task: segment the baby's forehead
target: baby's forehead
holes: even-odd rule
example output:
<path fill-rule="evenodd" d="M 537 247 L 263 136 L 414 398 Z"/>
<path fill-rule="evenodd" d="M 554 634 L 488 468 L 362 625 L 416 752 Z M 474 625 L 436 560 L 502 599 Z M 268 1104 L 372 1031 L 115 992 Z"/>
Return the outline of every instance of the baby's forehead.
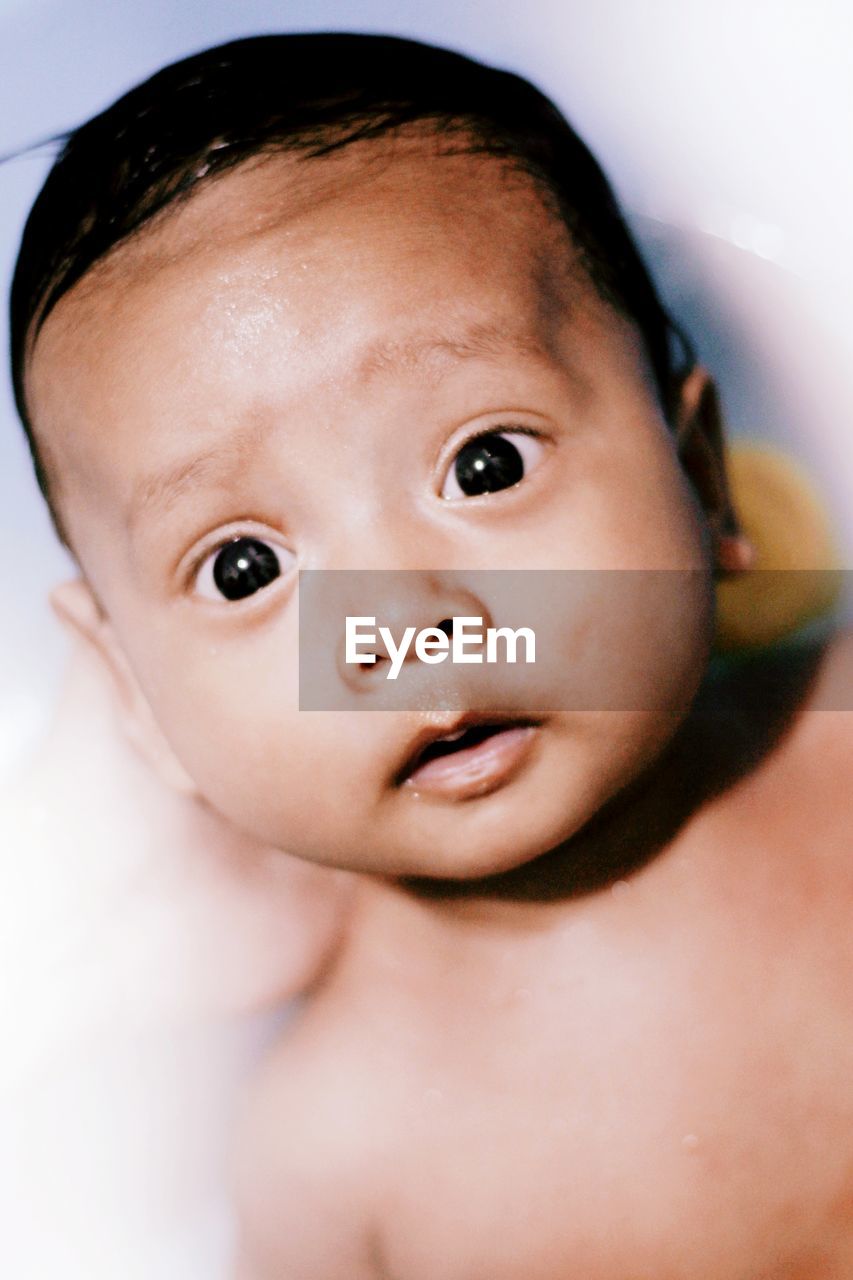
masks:
<path fill-rule="evenodd" d="M 533 310 L 561 310 L 593 293 L 565 227 L 548 206 L 540 188 L 515 166 L 493 156 L 441 151 L 427 139 L 398 140 L 393 149 L 355 144 L 327 157 L 307 160 L 291 154 L 258 157 L 200 186 L 189 198 L 168 207 L 91 268 L 49 315 L 36 345 L 34 366 L 85 369 L 94 349 L 102 353 L 125 335 L 130 344 L 142 339 L 141 326 L 184 308 L 189 315 L 201 300 L 224 317 L 241 290 L 257 290 L 272 282 L 297 284 L 299 277 L 313 276 L 327 291 L 327 305 L 336 306 L 336 277 L 357 278 L 367 296 L 386 290 L 395 273 L 411 276 L 410 261 L 427 257 L 432 275 L 421 273 L 419 280 L 444 300 L 475 285 L 515 294 L 511 306 L 517 309 L 525 296 Z"/>
<path fill-rule="evenodd" d="M 588 308 L 596 295 L 579 264 L 566 231 L 531 178 L 493 156 L 442 153 L 421 139 L 416 144 L 356 151 L 357 144 L 321 160 L 278 155 L 249 162 L 201 187 L 189 199 L 164 211 L 133 239 L 117 247 L 62 298 L 44 326 L 32 360 L 31 395 L 34 422 L 61 473 L 75 473 L 91 487 L 98 466 L 145 417 L 145 397 L 157 395 L 156 379 L 183 361 L 190 377 L 197 377 L 209 359 L 211 377 L 220 377 L 231 360 L 244 373 L 268 365 L 270 342 L 284 362 L 292 338 L 294 359 L 310 380 L 315 367 L 345 367 L 348 343 L 355 357 L 362 345 L 385 351 L 386 361 L 404 360 L 409 339 L 453 337 L 467 328 L 491 339 L 501 329 L 544 344 L 574 310 Z M 193 431 L 193 424 L 176 417 L 171 436 Z M 158 435 L 152 446 L 173 445 Z M 144 365 L 149 379 L 133 376 Z"/>
<path fill-rule="evenodd" d="M 451 150 L 430 136 L 417 136 L 352 144 L 319 158 L 284 152 L 256 156 L 194 188 L 188 197 L 176 200 L 95 264 L 67 296 L 75 308 L 75 330 L 83 317 L 103 315 L 118 298 L 109 297 L 167 276 L 175 268 L 201 272 L 207 262 L 278 242 L 283 253 L 338 248 L 343 269 L 354 244 L 375 233 L 375 256 L 409 245 L 414 249 L 434 247 L 442 232 L 452 228 L 451 256 L 462 269 L 466 260 L 499 262 L 550 288 L 571 276 L 575 288 L 585 282 L 578 255 L 548 190 L 510 160 L 457 147 Z"/>

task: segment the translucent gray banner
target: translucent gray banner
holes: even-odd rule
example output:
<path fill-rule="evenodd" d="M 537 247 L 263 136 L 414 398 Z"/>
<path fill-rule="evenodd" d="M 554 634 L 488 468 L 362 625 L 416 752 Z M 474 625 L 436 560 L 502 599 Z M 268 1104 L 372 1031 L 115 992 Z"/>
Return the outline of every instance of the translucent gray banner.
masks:
<path fill-rule="evenodd" d="M 497 715 L 538 717 L 556 711 L 681 711 L 709 668 L 708 636 L 713 626 L 716 593 L 706 574 L 697 570 L 303 570 L 299 574 L 300 710 L 486 710 Z M 810 643 L 815 651 L 815 708 L 853 709 L 853 679 L 843 663 L 831 662 L 832 679 L 819 679 L 831 622 L 826 607 L 834 601 L 836 618 L 849 612 L 850 571 L 752 571 L 750 588 L 736 603 L 748 623 L 750 608 L 758 620 L 823 614 L 823 620 L 776 645 L 775 667 Z M 757 668 L 766 649 L 752 651 Z"/>

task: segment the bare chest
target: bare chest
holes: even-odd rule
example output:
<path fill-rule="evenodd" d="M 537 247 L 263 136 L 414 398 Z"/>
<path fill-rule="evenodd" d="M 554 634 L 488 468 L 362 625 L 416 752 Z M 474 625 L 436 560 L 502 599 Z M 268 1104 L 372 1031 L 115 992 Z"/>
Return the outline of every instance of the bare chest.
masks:
<path fill-rule="evenodd" d="M 595 911 L 575 913 L 536 946 L 505 946 L 475 979 L 461 967 L 455 978 L 442 966 L 442 981 L 414 1009 L 378 998 L 353 1032 L 354 1110 L 367 1118 L 358 1175 L 371 1189 L 379 1276 L 401 1280 L 529 1278 L 533 1280 L 622 1280 L 626 1275 L 714 1277 L 766 1274 L 770 1280 L 821 1275 L 822 1255 L 853 1256 L 853 956 L 840 910 L 815 885 L 774 885 L 771 875 L 711 892 L 685 850 L 678 890 L 658 898 L 658 886 L 619 885 Z"/>
<path fill-rule="evenodd" d="M 628 1276 L 700 1280 L 828 1280 L 853 1274 L 853 859 L 849 803 L 832 773 L 812 789 L 813 804 L 792 803 L 797 767 L 734 794 L 710 823 L 694 825 L 662 857 L 626 882 L 550 912 L 546 927 L 446 939 L 421 952 L 416 982 L 405 969 L 355 962 L 345 983 L 318 999 L 307 1054 L 335 1064 L 350 1116 L 343 1160 L 367 1209 L 359 1229 L 370 1242 L 371 1280 L 621 1280 Z M 406 946 L 405 932 L 378 946 L 386 956 Z"/>

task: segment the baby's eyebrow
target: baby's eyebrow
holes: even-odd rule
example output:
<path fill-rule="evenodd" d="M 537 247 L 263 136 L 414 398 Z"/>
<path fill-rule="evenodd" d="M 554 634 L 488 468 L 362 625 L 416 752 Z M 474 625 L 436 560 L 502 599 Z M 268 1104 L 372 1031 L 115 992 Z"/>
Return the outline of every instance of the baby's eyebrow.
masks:
<path fill-rule="evenodd" d="M 398 340 L 382 340 L 371 343 L 357 364 L 357 379 L 367 381 L 378 374 L 404 368 L 408 371 L 439 366 L 446 361 L 473 359 L 497 359 L 511 354 L 544 359 L 551 353 L 547 341 L 537 333 L 513 323 L 480 322 L 470 325 L 460 333 L 446 336 L 420 335 Z"/>
<path fill-rule="evenodd" d="M 469 325 L 459 333 L 445 336 L 417 335 L 397 340 L 379 340 L 370 342 L 354 363 L 354 381 L 364 383 L 384 374 L 401 371 L 413 372 L 423 369 L 439 374 L 442 365 L 463 360 L 504 358 L 510 355 L 542 359 L 550 355 L 548 340 L 525 328 L 516 323 L 481 322 Z M 163 515 L 190 489 L 204 483 L 223 484 L 233 478 L 234 471 L 252 450 L 262 445 L 277 424 L 275 414 L 246 422 L 205 450 L 140 478 L 134 488 L 125 513 L 126 526 L 131 533 L 144 517 L 156 513 Z"/>
<path fill-rule="evenodd" d="M 234 468 L 243 462 L 249 450 L 262 444 L 276 424 L 271 416 L 263 421 L 253 420 L 245 423 L 201 452 L 167 466 L 159 471 L 141 477 L 135 485 L 125 512 L 126 526 L 131 533 L 145 516 L 156 512 L 163 516 L 189 490 L 204 483 L 215 484 L 233 480 Z"/>

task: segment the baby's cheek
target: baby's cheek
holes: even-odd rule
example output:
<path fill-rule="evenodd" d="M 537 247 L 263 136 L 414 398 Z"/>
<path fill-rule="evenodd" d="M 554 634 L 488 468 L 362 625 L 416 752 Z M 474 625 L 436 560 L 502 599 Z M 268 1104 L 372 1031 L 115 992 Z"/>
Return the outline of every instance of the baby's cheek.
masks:
<path fill-rule="evenodd" d="M 237 660 L 211 646 L 212 652 L 200 656 L 198 649 L 160 654 L 159 671 L 170 671 L 168 681 L 159 681 L 148 691 L 155 716 L 175 753 L 202 792 L 212 800 L 214 794 L 249 792 L 253 774 L 265 760 L 266 746 L 275 727 L 282 729 L 288 717 L 296 715 L 296 695 L 281 676 L 270 680 L 265 665 Z"/>
<path fill-rule="evenodd" d="M 657 421 L 638 422 L 636 434 L 622 433 L 611 441 L 612 447 L 602 461 L 603 475 L 610 487 L 602 491 L 615 496 L 615 501 L 605 501 L 601 507 L 602 539 L 616 559 L 610 563 L 636 568 L 703 569 L 709 568 L 704 515 L 695 493 L 678 459 L 671 438 Z"/>
<path fill-rule="evenodd" d="M 709 577 L 701 570 L 661 569 L 612 569 L 557 576 L 567 600 L 559 608 L 552 590 L 552 610 L 544 628 L 535 678 L 541 698 L 550 698 L 551 710 L 669 714 L 685 710 L 685 700 L 691 698 L 706 666 L 713 621 L 713 597 Z"/>
<path fill-rule="evenodd" d="M 183 684 L 172 723 L 173 747 L 207 803 L 230 822 L 256 838 L 297 855 L 341 839 L 340 826 L 347 811 L 354 813 L 362 786 L 356 775 L 367 750 L 362 731 L 361 744 L 352 744 L 332 723 L 333 713 L 299 711 L 295 681 L 264 679 L 244 667 L 219 670 L 204 681 L 198 669 Z"/>

